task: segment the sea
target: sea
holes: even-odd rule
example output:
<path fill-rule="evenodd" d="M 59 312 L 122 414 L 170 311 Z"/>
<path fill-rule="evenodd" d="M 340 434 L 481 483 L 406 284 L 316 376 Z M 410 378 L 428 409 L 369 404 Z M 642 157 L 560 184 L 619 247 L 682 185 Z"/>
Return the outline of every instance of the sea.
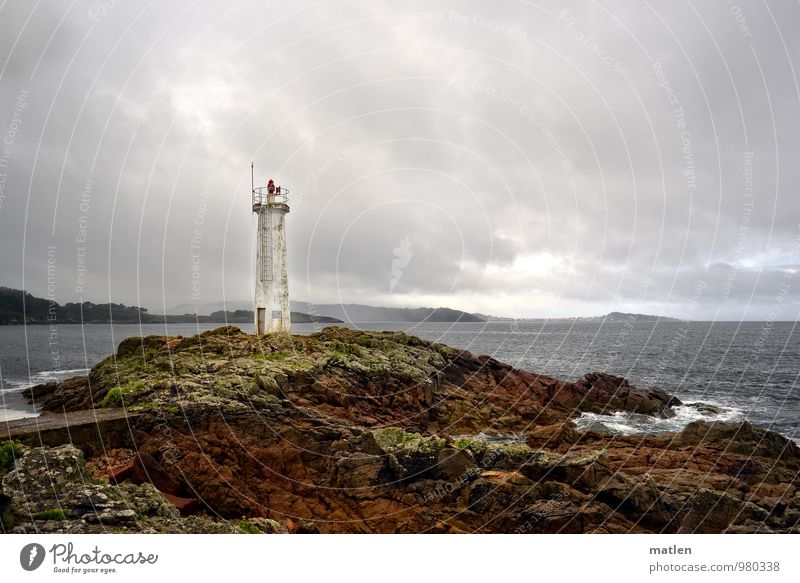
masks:
<path fill-rule="evenodd" d="M 663 321 L 591 322 L 505 322 L 477 323 L 351 323 L 346 326 L 370 330 L 397 330 L 479 354 L 489 355 L 518 368 L 572 381 L 591 371 L 604 371 L 627 378 L 632 385 L 640 387 L 658 386 L 688 404 L 676 408 L 676 417 L 662 420 L 628 413 L 609 415 L 583 414 L 577 421 L 580 430 L 590 428 L 617 434 L 639 434 L 678 431 L 695 419 L 748 420 L 759 427 L 774 430 L 800 443 L 800 388 L 800 329 L 795 322 L 692 322 Z M 88 369 L 114 352 L 123 338 L 153 334 L 190 335 L 214 328 L 221 324 L 91 324 L 83 325 L 59 325 L 53 333 L 48 326 L 0 326 L 0 421 L 38 415 L 22 396 L 20 390 L 36 384 L 87 374 Z M 323 329 L 321 324 L 293 324 L 293 334 L 309 334 Z M 720 408 L 714 413 L 701 413 L 692 403 L 707 403 Z M 239 325 L 244 331 L 252 332 L 249 325 Z"/>

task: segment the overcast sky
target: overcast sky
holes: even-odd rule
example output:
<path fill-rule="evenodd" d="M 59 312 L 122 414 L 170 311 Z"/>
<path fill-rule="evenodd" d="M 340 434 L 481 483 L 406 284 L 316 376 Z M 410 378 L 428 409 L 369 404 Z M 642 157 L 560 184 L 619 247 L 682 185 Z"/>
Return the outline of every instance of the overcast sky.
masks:
<path fill-rule="evenodd" d="M 575 2 L 482 1 L 358 2 L 168 2 L 13 0 L 0 3 L 0 285 L 22 288 L 42 297 L 52 291 L 59 301 L 85 300 L 143 305 L 153 312 L 223 300 L 244 302 L 252 296 L 255 228 L 249 200 L 251 160 L 262 185 L 270 176 L 290 190 L 291 211 L 287 218 L 290 291 L 295 300 L 402 306 L 444 306 L 512 317 L 602 314 L 613 309 L 697 319 L 796 319 L 800 310 L 800 88 L 800 5 L 795 2 Z"/>

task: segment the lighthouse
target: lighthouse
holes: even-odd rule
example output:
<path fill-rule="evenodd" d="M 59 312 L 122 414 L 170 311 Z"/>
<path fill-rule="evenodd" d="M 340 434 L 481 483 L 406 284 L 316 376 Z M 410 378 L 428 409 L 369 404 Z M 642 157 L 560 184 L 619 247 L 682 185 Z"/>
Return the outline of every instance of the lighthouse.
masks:
<path fill-rule="evenodd" d="M 257 216 L 257 240 L 255 281 L 254 320 L 255 333 L 259 335 L 281 332 L 290 333 L 290 311 L 287 268 L 287 252 L 285 218 L 289 211 L 287 191 L 270 179 L 266 186 L 255 187 L 251 179 L 252 197 L 252 210 Z M 253 166 L 251 163 L 251 178 Z"/>

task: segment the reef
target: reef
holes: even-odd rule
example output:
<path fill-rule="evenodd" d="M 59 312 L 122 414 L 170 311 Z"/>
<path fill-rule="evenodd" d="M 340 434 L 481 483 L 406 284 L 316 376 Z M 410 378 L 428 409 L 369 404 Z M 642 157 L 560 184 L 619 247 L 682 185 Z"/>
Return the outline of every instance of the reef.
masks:
<path fill-rule="evenodd" d="M 150 336 L 125 339 L 114 354 L 93 367 L 87 376 L 30 388 L 25 395 L 44 411 L 40 421 L 54 424 L 46 443 L 34 433 L 19 432 L 0 481 L 0 519 L 5 532 L 67 532 L 474 533 L 643 533 L 800 532 L 800 451 L 793 441 L 745 422 L 696 421 L 678 433 L 629 437 L 577 429 L 573 420 L 584 412 L 609 414 L 620 411 L 656 418 L 671 417 L 681 401 L 658 388 L 636 388 L 623 378 L 595 371 L 573 383 L 514 368 L 498 361 L 397 332 L 370 332 L 331 327 L 307 336 L 251 336 L 229 326 L 191 337 Z M 93 438 L 70 439 L 68 426 L 59 434 L 58 423 L 91 411 L 99 415 Z M 114 428 L 104 431 L 103 418 L 114 419 Z M 0 431 L 14 438 L 13 421 Z"/>

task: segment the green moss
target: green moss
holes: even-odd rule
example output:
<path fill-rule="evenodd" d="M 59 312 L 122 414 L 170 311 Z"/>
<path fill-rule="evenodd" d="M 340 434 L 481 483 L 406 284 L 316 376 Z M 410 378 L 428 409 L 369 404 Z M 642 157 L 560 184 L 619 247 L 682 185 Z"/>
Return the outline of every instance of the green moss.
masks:
<path fill-rule="evenodd" d="M 492 442 L 476 437 L 465 437 L 457 439 L 454 443 L 455 446 L 467 450 L 472 453 L 479 466 L 484 468 L 515 469 L 530 459 L 532 451 L 525 443 L 515 442 Z"/>
<path fill-rule="evenodd" d="M 445 439 L 436 436 L 426 437 L 419 436 L 419 439 L 415 439 L 404 443 L 408 444 L 403 449 L 411 449 L 412 452 L 416 452 L 425 455 L 432 455 L 437 453 L 445 444 Z"/>
<path fill-rule="evenodd" d="M 390 450 L 396 447 L 406 439 L 406 432 L 402 428 L 388 427 L 389 428 L 377 429 L 372 431 L 373 438 L 380 449 L 384 451 Z"/>
<path fill-rule="evenodd" d="M 242 519 L 238 522 L 238 526 L 239 530 L 246 534 L 264 534 L 256 525 L 249 521 L 246 517 L 242 517 Z"/>
<path fill-rule="evenodd" d="M 445 442 L 443 438 L 435 436 L 426 437 L 416 433 L 409 433 L 401 428 L 390 427 L 372 431 L 372 436 L 376 444 L 380 450 L 386 453 L 393 453 L 399 455 L 421 455 L 426 456 L 435 454 L 444 446 Z"/>
<path fill-rule="evenodd" d="M 58 520 L 60 521 L 67 520 L 67 515 L 63 509 L 47 509 L 39 512 L 35 514 L 35 518 L 39 520 Z"/>
<path fill-rule="evenodd" d="M 148 390 L 145 383 L 141 381 L 135 381 L 122 386 L 114 387 L 110 389 L 104 398 L 102 404 L 103 407 L 128 407 L 136 400 L 136 396 Z"/>
<path fill-rule="evenodd" d="M 16 459 L 22 455 L 22 444 L 17 441 L 4 441 L 0 446 L 0 468 L 7 470 L 12 467 Z"/>
<path fill-rule="evenodd" d="M 364 350 L 357 344 L 350 341 L 343 341 L 335 339 L 324 344 L 332 357 L 334 357 L 345 359 L 352 356 L 360 356 L 364 355 Z"/>
<path fill-rule="evenodd" d="M 102 403 L 103 407 L 116 407 L 121 406 L 125 404 L 126 396 L 124 392 L 123 393 L 123 388 L 118 386 L 110 389 L 104 398 Z M 127 404 L 131 404 L 129 400 Z"/>

